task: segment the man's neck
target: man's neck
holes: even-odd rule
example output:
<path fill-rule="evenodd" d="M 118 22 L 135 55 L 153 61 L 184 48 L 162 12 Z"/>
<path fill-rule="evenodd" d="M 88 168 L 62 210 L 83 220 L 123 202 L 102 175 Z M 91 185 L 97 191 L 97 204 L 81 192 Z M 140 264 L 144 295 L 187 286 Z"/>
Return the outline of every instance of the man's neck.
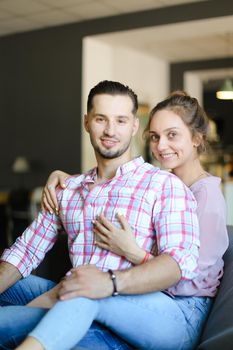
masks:
<path fill-rule="evenodd" d="M 102 159 L 104 158 L 98 159 L 100 157 L 97 157 L 97 165 L 98 171 L 97 178 L 97 182 L 100 182 L 108 180 L 114 177 L 118 168 L 122 165 L 128 162 L 133 159 L 129 155 L 125 155 L 114 159 Z"/>

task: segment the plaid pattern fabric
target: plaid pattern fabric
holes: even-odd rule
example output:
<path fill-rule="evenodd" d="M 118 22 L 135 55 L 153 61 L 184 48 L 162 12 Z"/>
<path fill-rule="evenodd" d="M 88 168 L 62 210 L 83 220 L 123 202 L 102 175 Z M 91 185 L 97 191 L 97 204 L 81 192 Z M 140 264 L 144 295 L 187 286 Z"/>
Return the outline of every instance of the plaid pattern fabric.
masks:
<path fill-rule="evenodd" d="M 48 213 L 40 213 L 38 217 L 17 240 L 11 248 L 5 250 L 1 260 L 9 262 L 16 266 L 23 276 L 27 276 L 43 259 L 45 254 L 53 245 L 60 231 L 64 229 L 68 237 L 68 241 L 70 256 L 73 266 L 78 266 L 84 264 L 94 264 L 103 271 L 110 269 L 116 270 L 129 268 L 132 264 L 125 259 L 113 253 L 99 248 L 94 245 L 93 226 L 92 221 L 101 211 L 114 225 L 119 225 L 116 216 L 117 212 L 123 214 L 131 226 L 136 238 L 138 245 L 147 251 L 157 250 L 157 254 L 165 253 L 171 255 L 178 263 L 182 272 L 182 279 L 193 279 L 197 265 L 199 242 L 199 231 L 197 219 L 195 212 L 196 208 L 196 202 L 190 190 L 175 176 L 152 166 L 139 157 L 119 167 L 114 178 L 89 189 L 89 185 L 94 183 L 97 175 L 97 168 L 93 169 L 84 175 L 72 176 L 68 178 L 66 190 L 58 190 L 59 208 L 59 216 Z"/>

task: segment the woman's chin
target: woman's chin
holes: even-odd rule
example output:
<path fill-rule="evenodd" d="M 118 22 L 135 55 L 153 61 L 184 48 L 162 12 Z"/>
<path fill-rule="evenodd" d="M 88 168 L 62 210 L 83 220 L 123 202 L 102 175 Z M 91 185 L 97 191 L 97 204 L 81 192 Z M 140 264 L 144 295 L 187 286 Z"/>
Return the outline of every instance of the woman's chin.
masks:
<path fill-rule="evenodd" d="M 177 162 L 173 161 L 162 161 L 164 162 L 160 162 L 161 168 L 163 168 L 165 170 L 170 170 L 174 169 L 177 165 Z"/>

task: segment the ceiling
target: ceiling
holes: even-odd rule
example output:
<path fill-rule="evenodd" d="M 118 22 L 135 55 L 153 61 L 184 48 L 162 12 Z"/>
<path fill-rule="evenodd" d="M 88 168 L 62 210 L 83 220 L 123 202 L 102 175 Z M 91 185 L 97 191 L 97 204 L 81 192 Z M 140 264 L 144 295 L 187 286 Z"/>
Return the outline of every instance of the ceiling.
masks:
<path fill-rule="evenodd" d="M 114 45 L 124 45 L 131 48 L 140 49 L 153 55 L 171 62 L 195 60 L 202 60 L 212 58 L 214 59 L 233 56 L 233 15 L 226 17 L 220 17 L 212 19 L 198 20 L 173 24 L 163 25 L 149 28 L 145 28 L 122 32 L 100 35 L 96 37 L 109 44 L 114 42 Z"/>
<path fill-rule="evenodd" d="M 0 35 L 4 35 L 12 33 L 21 32 L 63 24 L 67 23 L 78 22 L 90 19 L 116 15 L 144 10 L 153 9 L 166 6 L 194 2 L 196 0 L 110 0 L 30 0 L 0 0 Z"/>
<path fill-rule="evenodd" d="M 118 45 L 142 51 L 145 53 L 158 57 L 172 63 L 179 62 L 226 58 L 227 57 L 233 57 L 233 15 L 226 17 L 220 17 L 212 19 L 200 20 L 165 25 L 153 27 L 100 35 L 96 35 L 95 38 L 108 44 L 116 46 Z M 219 84 L 221 80 L 227 77 L 233 77 L 233 66 L 232 68 L 216 69 L 196 71 L 195 72 L 203 82 L 209 82 L 209 80 L 217 80 L 215 84 Z"/>
<path fill-rule="evenodd" d="M 200 20 L 175 24 L 159 26 L 96 36 L 100 40 L 117 45 L 126 46 L 143 51 L 171 62 L 216 58 L 227 57 L 233 56 L 233 16 L 213 18 L 212 19 Z M 54 26 L 69 23 L 78 22 L 90 19 L 116 15 L 150 9 L 193 2 L 198 0 L 97 0 L 0 0 L 0 36 Z M 226 70 L 217 71 L 218 78 L 226 74 Z M 227 75 L 233 76 L 233 69 L 228 69 Z"/>

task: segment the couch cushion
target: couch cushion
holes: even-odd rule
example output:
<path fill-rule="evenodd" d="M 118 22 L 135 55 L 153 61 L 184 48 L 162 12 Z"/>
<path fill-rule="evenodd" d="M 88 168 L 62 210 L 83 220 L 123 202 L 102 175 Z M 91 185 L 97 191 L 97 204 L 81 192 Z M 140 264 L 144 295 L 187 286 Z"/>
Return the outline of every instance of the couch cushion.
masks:
<path fill-rule="evenodd" d="M 225 350 L 233 350 L 233 226 L 228 226 L 229 240 L 229 246 L 224 256 L 224 273 L 219 289 L 202 335 L 200 344 L 196 350 L 218 350 L 222 348 Z"/>

